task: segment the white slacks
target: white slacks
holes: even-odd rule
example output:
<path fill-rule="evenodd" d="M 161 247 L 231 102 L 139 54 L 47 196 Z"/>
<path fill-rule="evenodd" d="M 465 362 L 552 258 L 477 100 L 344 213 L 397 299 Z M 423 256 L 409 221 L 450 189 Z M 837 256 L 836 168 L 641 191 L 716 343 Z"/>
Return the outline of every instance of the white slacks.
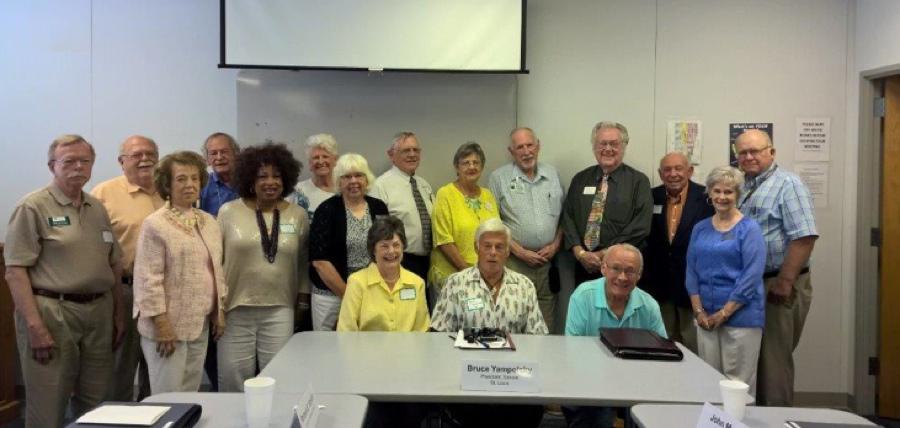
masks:
<path fill-rule="evenodd" d="M 762 334 L 762 328 L 746 328 L 722 326 L 712 331 L 708 331 L 697 327 L 698 355 L 707 363 L 730 379 L 740 380 L 750 386 L 749 393 L 755 397 L 756 386 L 757 366 L 759 356 Z"/>
<path fill-rule="evenodd" d="M 334 331 L 336 327 L 342 300 L 341 298 L 329 292 L 322 291 L 318 289 L 314 289 L 311 298 L 312 323 L 314 331 Z"/>
<path fill-rule="evenodd" d="M 173 354 L 164 358 L 160 356 L 156 349 L 158 342 L 141 336 L 141 346 L 148 368 L 150 382 L 151 394 L 157 394 L 167 392 L 198 392 L 202 379 L 204 362 L 208 343 L 209 329 L 209 323 L 205 322 L 204 327 L 198 338 L 192 341 L 176 341 Z"/>
<path fill-rule="evenodd" d="M 286 306 L 239 306 L 227 312 L 225 332 L 218 342 L 218 379 L 220 392 L 243 392 L 243 381 L 256 375 L 257 362 L 260 370 L 264 369 L 279 350 L 285 345 L 293 334 L 294 318 L 294 308 Z"/>

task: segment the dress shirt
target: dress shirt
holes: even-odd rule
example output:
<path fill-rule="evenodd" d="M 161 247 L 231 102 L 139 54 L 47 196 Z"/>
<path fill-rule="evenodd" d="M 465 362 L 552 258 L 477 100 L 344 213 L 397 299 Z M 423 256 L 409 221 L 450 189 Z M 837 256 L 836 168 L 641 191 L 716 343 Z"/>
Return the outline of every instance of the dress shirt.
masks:
<path fill-rule="evenodd" d="M 724 324 L 730 327 L 763 327 L 765 320 L 764 308 L 765 304 L 765 295 L 763 283 L 763 269 L 765 262 L 765 246 L 759 226 L 753 219 L 745 216 L 727 232 L 720 232 L 713 227 L 711 218 L 705 219 L 694 226 L 688 251 L 685 285 L 689 295 L 698 295 L 706 312 L 712 314 L 723 308 L 728 301 L 733 301 L 742 305 Z"/>
<path fill-rule="evenodd" d="M 101 202 L 89 194 L 82 192 L 82 204 L 77 207 L 54 183 L 24 197 L 15 208 L 8 224 L 4 253 L 6 266 L 26 267 L 33 287 L 63 293 L 104 293 L 120 281 L 115 278 L 111 267 L 121 260 L 122 250 L 114 236 L 108 215 Z"/>
<path fill-rule="evenodd" d="M 537 251 L 550 243 L 555 239 L 558 229 L 564 193 L 558 173 L 554 167 L 541 163 L 537 163 L 535 176 L 532 180 L 514 163 L 510 163 L 495 170 L 490 176 L 489 186 L 498 203 L 501 217 L 505 225 L 510 228 L 513 240 L 529 250 Z"/>
<path fill-rule="evenodd" d="M 605 292 L 606 278 L 600 278 L 582 284 L 573 293 L 570 300 L 566 322 L 565 334 L 571 336 L 594 336 L 598 334 L 599 328 L 635 328 L 646 329 L 654 331 L 662 337 L 667 337 L 658 303 L 647 293 L 636 287 L 630 293 L 622 318 L 618 318 L 608 306 Z"/>
<path fill-rule="evenodd" d="M 681 219 L 686 198 L 688 192 L 689 186 L 685 186 L 677 195 L 673 196 L 667 193 L 666 194 L 666 213 L 667 217 L 666 221 L 667 231 L 667 236 L 670 243 L 672 242 L 677 231 Z"/>
<path fill-rule="evenodd" d="M 133 266 L 137 242 L 141 225 L 146 217 L 163 206 L 164 202 L 157 192 L 150 194 L 139 186 L 129 182 L 124 175 L 100 183 L 93 188 L 91 194 L 102 202 L 108 212 L 114 233 L 123 251 L 123 275 L 129 275 L 133 274 Z"/>
<path fill-rule="evenodd" d="M 648 178 L 642 173 L 627 165 L 623 164 L 609 174 L 608 193 L 602 222 L 598 249 L 604 249 L 614 244 L 629 243 L 641 249 L 650 231 L 652 212 L 652 200 Z M 566 243 L 566 248 L 570 249 L 577 245 L 582 245 L 595 193 L 595 188 L 599 186 L 604 173 L 599 165 L 595 165 L 579 172 L 573 178 L 563 207 L 562 222 Z"/>
<path fill-rule="evenodd" d="M 370 195 L 382 200 L 387 204 L 390 214 L 396 217 L 402 221 L 405 229 L 407 244 L 406 252 L 422 256 L 428 255 L 432 248 L 424 248 L 422 237 L 422 223 L 413 197 L 410 176 L 394 166 L 376 179 L 370 191 Z M 426 207 L 428 215 L 432 215 L 434 198 L 432 188 L 428 182 L 420 176 L 413 176 Z"/>
<path fill-rule="evenodd" d="M 769 169 L 755 177 L 746 179 L 741 196 L 740 209 L 744 214 L 756 220 L 760 226 L 766 245 L 767 252 L 765 272 L 778 272 L 783 262 L 787 247 L 790 241 L 809 236 L 818 236 L 816 228 L 812 197 L 808 189 L 798 176 L 783 169 L 773 162 Z"/>
<path fill-rule="evenodd" d="M 219 178 L 215 171 L 209 173 L 209 177 L 207 185 L 202 189 L 199 202 L 201 209 L 216 217 L 220 208 L 225 203 L 238 198 L 239 196 L 235 190 Z"/>
<path fill-rule="evenodd" d="M 510 333 L 517 334 L 548 334 L 548 329 L 540 312 L 535 290 L 531 281 L 525 276 L 505 268 L 499 293 L 494 304 L 491 289 L 484 281 L 477 266 L 473 266 L 453 274 L 448 278 L 433 312 L 431 327 L 434 331 L 455 332 L 461 329 L 477 327 L 501 328 Z"/>
<path fill-rule="evenodd" d="M 427 331 L 430 323 L 425 293 L 424 280 L 402 267 L 398 281 L 391 290 L 382 277 L 376 265 L 372 263 L 366 268 L 351 274 L 347 281 L 347 289 L 342 301 L 337 331 L 395 331 L 400 332 Z"/>

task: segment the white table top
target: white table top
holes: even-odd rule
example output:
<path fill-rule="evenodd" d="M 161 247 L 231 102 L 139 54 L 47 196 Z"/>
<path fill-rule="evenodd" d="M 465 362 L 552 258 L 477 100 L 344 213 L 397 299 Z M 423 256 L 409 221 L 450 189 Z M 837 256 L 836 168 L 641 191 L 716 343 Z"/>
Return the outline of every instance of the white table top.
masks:
<path fill-rule="evenodd" d="M 786 420 L 853 424 L 876 427 L 876 425 L 857 415 L 847 412 L 829 409 L 769 407 L 747 406 L 744 418 L 741 422 L 752 428 L 774 427 L 783 428 Z M 642 428 L 695 428 L 703 405 L 640 404 L 631 408 L 631 413 L 636 424 Z"/>
<path fill-rule="evenodd" d="M 174 403 L 194 403 L 202 405 L 202 416 L 196 427 L 201 428 L 243 428 L 247 426 L 244 397 L 242 393 L 163 393 L 146 398 L 143 402 Z M 317 428 L 336 427 L 362 427 L 368 406 L 368 400 L 362 396 L 348 395 L 316 394 L 316 402 L 327 406 L 320 411 L 316 424 Z M 275 428 L 291 427 L 294 406 L 300 402 L 300 394 L 291 394 L 275 393 L 269 427 Z"/>
<path fill-rule="evenodd" d="M 719 402 L 720 398 L 718 382 L 723 376 L 682 346 L 685 360 L 677 362 L 625 360 L 614 357 L 596 337 L 578 337 L 513 335 L 518 351 L 461 350 L 454 348 L 447 333 L 406 333 L 372 332 L 359 333 L 304 332 L 294 335 L 261 374 L 277 379 L 276 391 L 300 393 L 310 383 L 317 392 L 361 394 L 373 401 L 441 402 L 481 402 L 525 404 L 558 403 L 572 405 L 597 405 L 628 406 L 643 402 L 686 403 Z M 537 393 L 462 391 L 460 387 L 461 362 L 464 358 L 514 362 L 529 361 L 537 363 L 543 389 Z"/>

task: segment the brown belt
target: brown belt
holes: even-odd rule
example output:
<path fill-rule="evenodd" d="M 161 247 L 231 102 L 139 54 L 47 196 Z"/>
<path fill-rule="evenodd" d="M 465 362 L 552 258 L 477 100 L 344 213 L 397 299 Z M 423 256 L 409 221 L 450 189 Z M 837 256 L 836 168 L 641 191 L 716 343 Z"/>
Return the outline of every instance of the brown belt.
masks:
<path fill-rule="evenodd" d="M 88 293 L 84 294 L 64 293 L 60 293 L 48 290 L 37 288 L 32 288 L 34 295 L 65 301 L 70 301 L 76 303 L 89 303 L 102 297 L 107 293 Z"/>
<path fill-rule="evenodd" d="M 764 273 L 763 278 L 766 279 L 777 277 L 779 273 L 779 271 L 775 270 L 777 271 L 773 271 Z M 797 276 L 805 274 L 810 272 L 809 267 L 804 267 L 799 272 Z"/>

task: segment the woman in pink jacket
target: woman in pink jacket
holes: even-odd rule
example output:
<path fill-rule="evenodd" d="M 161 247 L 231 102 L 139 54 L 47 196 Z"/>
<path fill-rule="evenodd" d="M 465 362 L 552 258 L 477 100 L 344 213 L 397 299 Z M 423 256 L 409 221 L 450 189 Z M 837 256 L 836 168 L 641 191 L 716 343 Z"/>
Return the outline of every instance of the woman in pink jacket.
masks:
<path fill-rule="evenodd" d="M 223 311 L 226 289 L 221 263 L 222 259 L 221 234 L 216 220 L 210 215 L 193 207 L 207 179 L 203 158 L 199 154 L 183 151 L 168 155 L 160 161 L 154 173 L 155 185 L 161 196 L 167 200 L 166 205 L 146 218 L 141 229 L 135 258 L 133 316 L 138 319 L 138 330 L 141 336 L 141 346 L 148 366 L 152 395 L 164 392 L 198 391 L 201 381 L 210 328 L 214 329 L 214 335 L 217 339 L 224 329 L 224 315 Z"/>

